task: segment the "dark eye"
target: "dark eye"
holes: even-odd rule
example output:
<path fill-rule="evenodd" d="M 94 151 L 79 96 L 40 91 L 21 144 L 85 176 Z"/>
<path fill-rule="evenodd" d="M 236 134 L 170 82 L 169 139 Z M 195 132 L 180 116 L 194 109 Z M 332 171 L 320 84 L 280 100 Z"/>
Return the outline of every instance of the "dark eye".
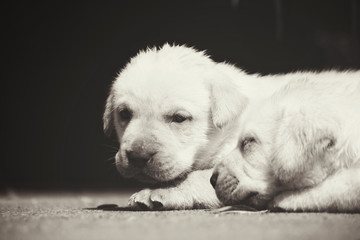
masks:
<path fill-rule="evenodd" d="M 130 121 L 130 120 L 132 117 L 132 113 L 129 109 L 125 108 L 125 109 L 120 110 L 119 115 L 122 121 Z"/>
<path fill-rule="evenodd" d="M 184 122 L 186 120 L 190 118 L 185 116 L 184 116 L 180 114 L 174 114 L 173 116 L 172 114 L 171 122 L 180 123 Z"/>
<path fill-rule="evenodd" d="M 241 151 L 244 152 L 248 151 L 251 146 L 251 144 L 256 142 L 255 138 L 253 137 L 247 137 L 245 138 L 241 141 L 240 148 Z"/>

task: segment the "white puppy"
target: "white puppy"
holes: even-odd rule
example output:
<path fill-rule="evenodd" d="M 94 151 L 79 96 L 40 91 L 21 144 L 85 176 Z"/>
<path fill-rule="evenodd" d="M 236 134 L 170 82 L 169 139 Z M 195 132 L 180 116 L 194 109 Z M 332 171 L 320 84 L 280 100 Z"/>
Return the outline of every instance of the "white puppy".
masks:
<path fill-rule="evenodd" d="M 241 95 L 241 91 L 226 72 L 237 71 L 233 66 L 217 64 L 203 53 L 183 46 L 171 46 L 166 44 L 160 49 L 153 48 L 141 52 L 127 64 L 113 83 L 104 114 L 104 128 L 107 133 L 115 128 L 120 146 L 115 158 L 117 170 L 125 177 L 131 177 L 143 182 L 156 184 L 160 182 L 163 188 L 155 189 L 144 189 L 130 198 L 129 205 L 133 207 L 143 207 L 151 209 L 182 209 L 198 207 L 216 207 L 220 205 L 215 193 L 209 182 L 213 167 L 217 161 L 217 157 L 229 152 L 237 141 L 233 131 L 235 127 L 233 123 L 240 113 L 242 108 L 246 102 L 246 98 Z"/>
<path fill-rule="evenodd" d="M 250 102 L 243 113 L 239 123 L 240 127 L 238 147 L 221 162 L 216 166 L 211 181 L 216 190 L 217 195 L 224 204 L 244 204 L 260 209 L 269 208 L 278 208 L 289 211 L 319 211 L 360 212 L 360 71 L 348 72 L 333 72 L 304 77 L 285 86 L 272 96 L 264 100 Z"/>

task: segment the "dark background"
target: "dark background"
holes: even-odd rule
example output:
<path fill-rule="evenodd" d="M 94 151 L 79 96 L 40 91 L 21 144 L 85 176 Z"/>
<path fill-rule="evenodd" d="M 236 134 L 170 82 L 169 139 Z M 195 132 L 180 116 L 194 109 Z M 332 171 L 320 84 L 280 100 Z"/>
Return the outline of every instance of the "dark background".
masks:
<path fill-rule="evenodd" d="M 2 33 L 3 64 L 1 101 L 3 110 L 1 171 L 0 175 L 1 189 L 14 188 L 108 188 L 115 187 L 122 188 L 138 186 L 136 182 L 122 179 L 116 171 L 111 158 L 117 152 L 112 148 L 116 145 L 112 138 L 105 138 L 102 131 L 102 114 L 109 87 L 118 72 L 138 50 L 151 46 L 159 46 L 166 42 L 189 45 L 208 52 L 216 61 L 228 61 L 250 72 L 258 72 L 263 74 L 305 70 L 360 68 L 359 35 L 359 0 L 318 1 L 279 0 L 269 1 L 249 0 L 157 1 L 146 0 L 140 1 L 129 0 L 103 3 L 51 1 L 41 3 L 14 1 L 11 6 L 3 8 Z"/>

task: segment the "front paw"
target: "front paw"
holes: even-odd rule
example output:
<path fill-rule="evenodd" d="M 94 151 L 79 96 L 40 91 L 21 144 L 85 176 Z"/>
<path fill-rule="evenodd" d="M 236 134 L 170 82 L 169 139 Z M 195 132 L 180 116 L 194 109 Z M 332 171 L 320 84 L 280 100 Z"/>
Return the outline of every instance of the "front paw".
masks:
<path fill-rule="evenodd" d="M 143 210 L 147 210 L 154 209 L 157 205 L 156 203 L 154 207 L 154 203 L 151 200 L 151 194 L 152 190 L 150 189 L 144 189 L 132 195 L 129 199 L 128 203 L 129 207 L 136 209 Z"/>
<path fill-rule="evenodd" d="M 275 212 L 302 212 L 306 210 L 306 208 L 304 204 L 304 199 L 298 196 L 298 194 L 290 191 L 291 192 L 285 192 L 275 197 L 269 206 L 270 211 Z"/>
<path fill-rule="evenodd" d="M 143 210 L 154 210 L 185 209 L 193 208 L 193 202 L 191 196 L 187 196 L 176 190 L 172 188 L 165 188 L 163 189 L 144 189 L 132 195 L 129 200 L 128 204 L 131 208 Z"/>

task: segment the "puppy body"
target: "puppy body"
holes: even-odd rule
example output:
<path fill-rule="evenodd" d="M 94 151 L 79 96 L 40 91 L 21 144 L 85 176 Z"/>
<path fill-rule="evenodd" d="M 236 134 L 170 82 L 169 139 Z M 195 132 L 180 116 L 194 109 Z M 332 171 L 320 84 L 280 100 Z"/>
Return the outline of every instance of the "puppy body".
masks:
<path fill-rule="evenodd" d="M 251 103 L 244 112 L 239 122 L 240 126 L 238 147 L 215 168 L 215 175 L 217 175 L 216 190 L 218 197 L 226 204 L 244 203 L 260 208 L 266 208 L 272 199 L 271 207 L 281 208 L 290 211 L 327 211 L 356 212 L 360 211 L 360 112 L 359 108 L 360 98 L 360 71 L 353 72 L 331 73 L 330 72 L 312 76 L 303 77 L 286 85 L 269 98 Z"/>

